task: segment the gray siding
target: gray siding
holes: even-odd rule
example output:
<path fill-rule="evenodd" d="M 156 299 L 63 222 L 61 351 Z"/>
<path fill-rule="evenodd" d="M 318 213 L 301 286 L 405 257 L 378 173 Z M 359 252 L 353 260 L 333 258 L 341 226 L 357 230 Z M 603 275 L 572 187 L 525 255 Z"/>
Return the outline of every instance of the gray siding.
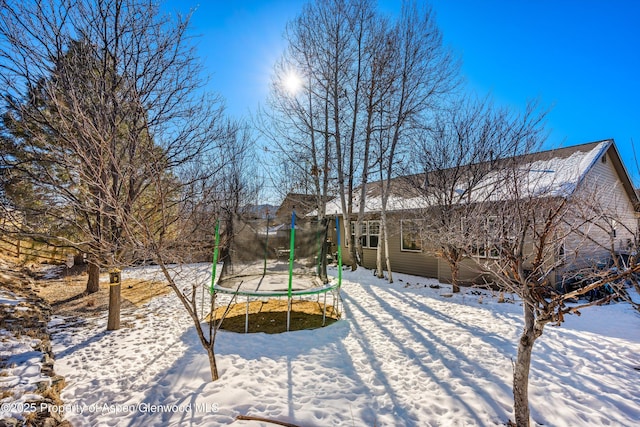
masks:
<path fill-rule="evenodd" d="M 465 259 L 460 263 L 459 268 L 458 281 L 463 284 L 469 284 L 484 283 L 483 278 L 484 274 L 480 272 L 477 265 L 473 260 Z M 447 262 L 443 259 L 439 259 L 439 270 L 438 279 L 443 283 L 451 283 L 451 270 Z"/>
<path fill-rule="evenodd" d="M 424 252 L 407 251 L 401 250 L 401 240 L 399 223 L 401 216 L 390 214 L 388 218 L 389 226 L 389 252 L 392 271 L 397 272 L 434 278 L 438 278 L 438 259 L 434 256 L 428 254 Z M 377 250 L 369 248 L 363 248 L 363 266 L 372 269 L 376 268 L 377 257 Z M 349 253 L 349 249 L 345 244 L 343 239 L 342 249 L 343 253 L 343 260 L 344 264 L 352 262 Z M 339 220 L 342 228 L 342 219 Z"/>
<path fill-rule="evenodd" d="M 576 213 L 580 208 L 579 203 L 597 204 L 605 214 L 602 221 L 610 221 L 614 217 L 618 224 L 616 228 L 615 249 L 623 252 L 627 247 L 627 242 L 636 231 L 638 218 L 631 199 L 625 189 L 608 152 L 605 163 L 598 159 L 572 197 L 572 202 L 576 203 Z M 444 282 L 451 282 L 451 273 L 448 264 L 426 251 L 407 251 L 401 249 L 400 221 L 411 216 L 406 213 L 397 212 L 388 214 L 389 235 L 389 252 L 392 271 L 439 279 Z M 607 259 L 610 254 L 610 236 L 604 228 L 591 225 L 581 227 L 580 233 L 570 233 L 564 240 L 564 249 L 566 261 L 565 269 L 574 269 Z M 472 260 L 464 260 L 461 265 L 459 277 L 461 282 L 483 282 L 482 276 Z M 376 267 L 376 249 L 365 248 L 363 266 L 373 269 Z M 342 241 L 344 264 L 350 263 L 349 249 L 345 244 L 346 240 L 343 236 Z M 554 262 L 557 248 L 551 248 L 547 258 L 550 265 Z M 525 248 L 533 254 L 533 245 L 530 241 Z M 574 225 L 583 221 L 576 215 Z M 342 228 L 342 219 L 339 220 Z"/>
<path fill-rule="evenodd" d="M 610 232 L 612 219 L 616 222 L 615 233 L 613 240 L 614 250 L 622 252 L 628 250 L 628 239 L 632 239 L 637 226 L 637 219 L 632 202 L 624 188 L 608 154 L 604 163 L 599 159 L 590 171 L 574 196 L 575 203 L 582 204 L 582 208 L 589 212 L 589 205 L 594 205 L 602 211 L 602 216 L 592 224 L 578 227 L 579 231 L 570 234 L 565 240 L 565 251 L 567 258 L 567 269 L 584 267 L 608 259 L 610 255 L 612 239 Z M 581 218 L 576 218 L 574 224 L 580 223 Z"/>

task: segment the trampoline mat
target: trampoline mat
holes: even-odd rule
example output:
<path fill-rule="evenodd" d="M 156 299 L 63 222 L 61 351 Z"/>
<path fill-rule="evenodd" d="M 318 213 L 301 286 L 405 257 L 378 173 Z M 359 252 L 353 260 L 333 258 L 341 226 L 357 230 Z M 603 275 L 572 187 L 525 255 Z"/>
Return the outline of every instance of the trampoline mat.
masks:
<path fill-rule="evenodd" d="M 274 292 L 288 292 L 289 284 L 289 274 L 268 274 L 266 275 L 250 275 L 229 277 L 219 282 L 218 287 L 241 292 L 253 292 L 260 293 L 265 292 L 269 293 Z M 292 279 L 292 291 L 308 290 L 319 287 L 323 287 L 323 283 L 315 276 L 294 276 Z"/>
<path fill-rule="evenodd" d="M 228 277 L 218 282 L 215 286 L 215 290 L 226 293 L 236 293 L 244 295 L 254 295 L 258 296 L 263 295 L 276 296 L 288 294 L 289 278 L 289 274 L 268 274 L 266 275 L 254 275 L 236 276 Z M 309 294 L 326 292 L 337 287 L 337 284 L 328 283 L 324 283 L 316 276 L 304 275 L 293 275 L 292 280 L 291 289 L 293 294 Z"/>

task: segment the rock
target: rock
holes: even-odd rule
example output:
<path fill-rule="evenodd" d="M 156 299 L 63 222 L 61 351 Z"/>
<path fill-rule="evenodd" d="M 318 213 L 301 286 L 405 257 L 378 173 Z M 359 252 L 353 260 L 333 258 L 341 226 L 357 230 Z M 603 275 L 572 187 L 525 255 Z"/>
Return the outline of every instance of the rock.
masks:
<path fill-rule="evenodd" d="M 0 419 L 0 427 L 16 427 L 20 425 L 20 421 L 14 418 L 3 418 L 5 419 Z"/>
<path fill-rule="evenodd" d="M 64 378 L 54 373 L 54 355 L 52 349 L 48 327 L 51 311 L 50 307 L 33 289 L 33 280 L 28 277 L 29 272 L 21 270 L 18 266 L 0 259 L 0 287 L 19 298 L 19 311 L 15 310 L 13 305 L 0 305 L 0 319 L 3 328 L 18 334 L 25 334 L 40 341 L 33 349 L 43 353 L 40 370 L 43 375 L 49 377 L 37 383 L 37 393 L 43 396 L 43 400 L 34 400 L 38 409 L 35 413 L 29 414 L 26 422 L 13 418 L 0 419 L 0 427 L 10 427 L 27 425 L 56 427 L 69 425 L 58 412 L 49 410 L 50 405 L 58 406 L 62 404 L 59 399 L 59 393 L 65 385 Z"/>
<path fill-rule="evenodd" d="M 66 384 L 65 382 L 65 378 L 59 375 L 54 375 L 51 379 L 51 387 L 55 389 L 59 392 L 63 389 Z"/>
<path fill-rule="evenodd" d="M 49 380 L 43 380 L 45 381 L 41 381 L 37 382 L 37 387 L 36 392 L 40 394 L 44 393 L 49 387 L 50 389 L 51 381 Z"/>

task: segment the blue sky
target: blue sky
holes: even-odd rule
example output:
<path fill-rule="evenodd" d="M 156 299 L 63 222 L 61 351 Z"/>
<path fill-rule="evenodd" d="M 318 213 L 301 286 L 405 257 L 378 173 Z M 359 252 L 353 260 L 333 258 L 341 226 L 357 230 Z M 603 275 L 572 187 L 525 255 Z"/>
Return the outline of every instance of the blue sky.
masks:
<path fill-rule="evenodd" d="M 630 0 L 431 0 L 445 42 L 463 61 L 462 71 L 470 89 L 482 95 L 490 93 L 498 103 L 522 109 L 528 100 L 535 98 L 550 109 L 547 126 L 550 132 L 548 147 L 572 145 L 614 137 L 629 172 L 640 183 L 631 145 L 633 139 L 640 158 L 640 1 Z M 298 15 L 304 2 L 295 0 L 220 0 L 210 1 L 172 0 L 164 5 L 168 11 L 196 9 L 193 18 L 193 32 L 199 34 L 198 49 L 211 76 L 210 88 L 224 96 L 230 113 L 236 116 L 248 115 L 264 102 L 273 65 L 285 46 L 282 37 L 286 23 Z M 402 0 L 381 0 L 379 4 L 381 12 L 391 14 L 398 13 Z"/>

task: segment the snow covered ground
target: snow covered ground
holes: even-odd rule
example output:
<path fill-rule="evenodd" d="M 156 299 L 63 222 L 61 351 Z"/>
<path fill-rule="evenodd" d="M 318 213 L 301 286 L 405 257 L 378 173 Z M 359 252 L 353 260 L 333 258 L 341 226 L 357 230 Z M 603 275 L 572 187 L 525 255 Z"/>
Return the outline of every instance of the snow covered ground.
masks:
<path fill-rule="evenodd" d="M 14 332 L 0 327 L 0 419 L 11 416 L 20 417 L 20 414 L 26 407 L 30 409 L 34 407 L 32 402 L 41 400 L 42 396 L 35 393 L 41 383 L 50 383 L 51 379 L 41 373 L 43 352 L 37 349 L 41 343 L 40 339 L 32 336 Z M 28 299 L 5 289 L 0 289 L 0 306 L 2 306 L 1 315 L 7 317 L 2 321 L 7 323 L 12 322 L 17 311 L 29 312 Z M 6 396 L 2 391 L 9 391 Z"/>
<path fill-rule="evenodd" d="M 50 325 L 56 358 L 55 371 L 66 378 L 67 385 L 61 394 L 66 418 L 75 426 L 205 426 L 222 425 L 245 426 L 272 425 L 253 421 L 234 421 L 238 414 L 272 418 L 304 426 L 471 426 L 504 425 L 512 416 L 512 361 L 521 323 L 519 302 L 500 303 L 489 294 L 481 297 L 464 288 L 463 293 L 446 298 L 450 287 L 432 288 L 433 280 L 397 274 L 393 285 L 374 277 L 368 269 L 344 273 L 343 294 L 345 313 L 343 320 L 323 329 L 274 335 L 221 332 L 216 344 L 221 380 L 211 383 L 207 357 L 199 342 L 190 319 L 173 293 L 153 300 L 142 309 L 123 313 L 121 331 L 106 332 L 106 317 L 96 319 L 95 323 L 74 325 L 61 318 L 54 318 Z M 548 327 L 536 344 L 530 382 L 531 417 L 536 424 L 559 426 L 633 426 L 640 420 L 640 317 L 625 303 L 587 309 L 582 317 L 570 316 L 562 327 Z M 178 272 L 186 285 L 198 280 L 207 284 L 210 265 L 198 265 Z M 127 277 L 160 274 L 151 267 L 125 271 Z"/>

